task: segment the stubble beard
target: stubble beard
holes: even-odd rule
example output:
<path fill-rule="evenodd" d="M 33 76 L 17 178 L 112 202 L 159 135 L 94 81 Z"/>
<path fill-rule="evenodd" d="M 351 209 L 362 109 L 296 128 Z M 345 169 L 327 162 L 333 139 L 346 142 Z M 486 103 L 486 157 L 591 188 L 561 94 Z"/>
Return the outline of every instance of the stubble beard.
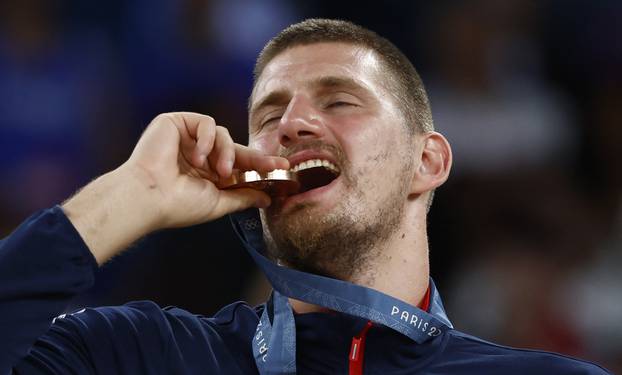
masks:
<path fill-rule="evenodd" d="M 380 182 L 357 183 L 356 177 L 365 178 L 366 173 L 359 173 L 354 176 L 349 175 L 347 171 L 342 171 L 342 180 L 347 196 L 328 213 L 321 215 L 314 211 L 314 205 L 305 203 L 294 206 L 285 214 L 276 214 L 269 211 L 262 211 L 262 221 L 264 225 L 264 236 L 269 253 L 277 260 L 286 266 L 306 272 L 343 280 L 353 280 L 354 274 L 365 274 L 373 279 L 373 266 L 382 254 L 384 247 L 392 236 L 398 229 L 403 218 L 404 204 L 407 194 L 404 176 L 397 176 L 391 189 L 380 190 Z M 383 196 L 371 197 L 364 192 L 375 191 L 383 192 Z M 369 183 L 376 185 L 374 190 L 369 190 Z"/>

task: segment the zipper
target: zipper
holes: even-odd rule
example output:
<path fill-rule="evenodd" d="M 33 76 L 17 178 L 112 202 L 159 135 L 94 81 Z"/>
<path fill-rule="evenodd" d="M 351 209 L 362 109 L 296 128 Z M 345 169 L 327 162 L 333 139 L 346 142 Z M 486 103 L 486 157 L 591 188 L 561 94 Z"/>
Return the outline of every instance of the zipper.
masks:
<path fill-rule="evenodd" d="M 363 375 L 364 354 L 365 346 L 365 341 L 368 330 L 372 327 L 373 323 L 369 320 L 366 325 L 358 335 L 352 338 L 351 348 L 349 355 L 349 375 Z"/>

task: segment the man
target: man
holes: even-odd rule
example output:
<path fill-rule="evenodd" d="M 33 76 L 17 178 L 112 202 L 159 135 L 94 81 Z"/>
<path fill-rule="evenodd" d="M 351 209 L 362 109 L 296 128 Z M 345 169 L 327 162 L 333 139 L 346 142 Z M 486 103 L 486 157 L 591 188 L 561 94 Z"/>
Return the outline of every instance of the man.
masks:
<path fill-rule="evenodd" d="M 15 373 L 186 374 L 204 373 L 243 374 L 343 373 L 358 374 L 601 374 L 608 373 L 596 365 L 554 354 L 506 348 L 467 335 L 452 328 L 429 274 L 426 217 L 434 189 L 447 179 L 451 165 L 451 149 L 443 136 L 433 131 L 430 109 L 423 85 L 411 64 L 393 45 L 369 31 L 344 21 L 308 20 L 285 29 L 265 47 L 258 59 L 249 109 L 249 147 L 234 144 L 227 131 L 208 116 L 192 113 L 174 113 L 157 116 L 145 131 L 127 163 L 98 178 L 62 205 L 36 214 L 1 243 L 0 256 L 0 327 L 3 339 L 0 350 L 0 374 L 13 368 Z M 159 229 L 197 224 L 252 207 L 261 208 L 261 226 L 253 208 L 234 215 L 233 224 L 250 253 L 264 271 L 275 289 L 269 301 L 255 309 L 243 303 L 230 304 L 210 319 L 175 308 L 162 309 L 150 302 L 135 302 L 123 306 L 87 309 L 51 320 L 62 311 L 72 297 L 92 285 L 93 270 L 145 234 Z M 309 175 L 299 194 L 275 198 L 253 189 L 221 190 L 234 169 L 267 171 L 288 168 Z M 264 239 L 267 252 L 280 266 L 263 257 Z"/>

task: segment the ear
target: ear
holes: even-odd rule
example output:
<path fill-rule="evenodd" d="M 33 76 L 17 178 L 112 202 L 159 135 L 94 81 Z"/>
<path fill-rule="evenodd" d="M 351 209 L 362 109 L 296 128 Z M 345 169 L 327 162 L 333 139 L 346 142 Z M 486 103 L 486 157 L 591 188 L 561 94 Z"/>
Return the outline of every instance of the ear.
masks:
<path fill-rule="evenodd" d="M 444 183 L 448 178 L 452 163 L 452 155 L 451 148 L 446 138 L 438 132 L 427 132 L 422 135 L 420 141 L 421 152 L 417 154 L 419 158 L 412 182 L 410 193 L 419 195 L 433 190 Z"/>

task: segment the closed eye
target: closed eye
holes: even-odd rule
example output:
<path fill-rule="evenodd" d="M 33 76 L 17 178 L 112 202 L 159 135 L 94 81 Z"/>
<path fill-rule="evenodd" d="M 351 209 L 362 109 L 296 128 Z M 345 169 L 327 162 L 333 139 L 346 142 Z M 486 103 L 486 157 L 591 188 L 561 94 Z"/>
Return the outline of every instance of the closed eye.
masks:
<path fill-rule="evenodd" d="M 276 116 L 278 117 L 273 117 L 268 119 L 265 121 L 264 121 L 263 125 L 265 125 L 271 122 L 275 121 L 279 121 L 281 118 L 281 116 Z"/>
<path fill-rule="evenodd" d="M 335 101 L 337 102 L 333 102 L 327 105 L 327 108 L 333 108 L 347 106 L 354 106 L 355 104 L 349 102 L 341 101 Z"/>
<path fill-rule="evenodd" d="M 282 116 L 276 116 L 274 117 L 268 118 L 267 120 L 263 121 L 256 126 L 254 128 L 253 132 L 256 134 L 260 133 L 266 126 L 270 126 L 272 124 L 276 121 L 276 122 L 280 121 L 281 117 Z"/>

